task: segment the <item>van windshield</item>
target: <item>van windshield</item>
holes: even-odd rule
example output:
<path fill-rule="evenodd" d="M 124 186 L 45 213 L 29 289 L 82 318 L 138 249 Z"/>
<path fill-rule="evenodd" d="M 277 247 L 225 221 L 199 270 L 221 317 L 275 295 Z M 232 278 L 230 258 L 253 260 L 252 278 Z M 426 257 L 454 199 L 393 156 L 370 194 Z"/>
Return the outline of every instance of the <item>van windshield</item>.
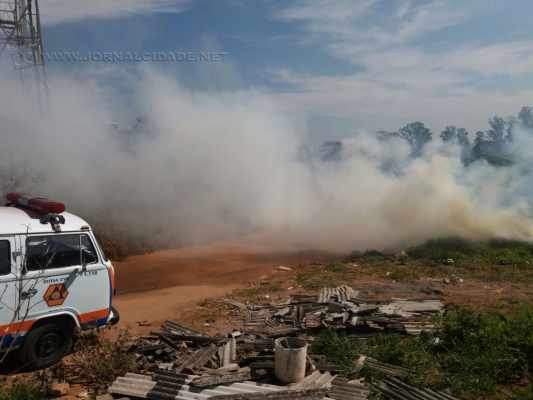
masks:
<path fill-rule="evenodd" d="M 87 235 L 71 234 L 73 235 L 59 235 L 37 236 L 28 238 L 27 242 L 26 257 L 26 266 L 28 271 L 69 267 L 95 263 L 98 261 L 95 249 L 90 239 Z"/>

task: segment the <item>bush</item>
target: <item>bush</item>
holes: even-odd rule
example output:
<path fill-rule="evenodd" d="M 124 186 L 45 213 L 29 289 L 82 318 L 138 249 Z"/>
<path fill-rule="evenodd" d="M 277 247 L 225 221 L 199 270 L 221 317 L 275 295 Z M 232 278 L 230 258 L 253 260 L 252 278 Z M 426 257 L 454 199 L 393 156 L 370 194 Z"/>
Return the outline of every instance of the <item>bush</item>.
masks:
<path fill-rule="evenodd" d="M 460 264 L 473 263 L 499 265 L 524 265 L 529 263 L 533 257 L 533 244 L 528 242 L 498 239 L 483 242 L 471 241 L 459 238 L 453 238 L 432 239 L 421 245 L 408 249 L 409 256 L 415 259 L 441 262 L 451 259 Z"/>
<path fill-rule="evenodd" d="M 334 273 L 344 273 L 348 270 L 347 265 L 341 262 L 336 262 L 331 264 L 330 263 L 327 267 L 327 270 Z"/>
<path fill-rule="evenodd" d="M 411 248 L 407 251 L 408 255 L 416 259 L 423 259 L 436 261 L 440 261 L 448 259 L 461 260 L 459 259 L 470 258 L 482 252 L 482 246 L 478 243 L 459 238 L 445 238 L 441 239 L 432 239 L 421 245 Z"/>
<path fill-rule="evenodd" d="M 331 330 L 327 330 L 319 336 L 318 340 L 312 345 L 312 352 L 326 355 L 331 362 L 332 362 L 347 374 L 353 372 L 355 368 L 355 362 L 358 355 L 357 349 L 353 345 L 345 336 L 337 335 L 335 331 Z"/>
<path fill-rule="evenodd" d="M 494 393 L 499 385 L 504 385 L 511 382 L 518 382 L 528 369 L 528 362 L 521 350 L 523 332 L 516 331 L 513 327 L 523 324 L 522 316 L 507 318 L 501 315 L 493 313 L 476 314 L 465 310 L 459 310 L 449 314 L 446 318 L 439 334 L 440 342 L 436 354 L 446 372 L 448 384 L 457 392 L 478 395 Z"/>
<path fill-rule="evenodd" d="M 353 362 L 360 353 L 382 361 L 404 367 L 410 371 L 408 378 L 409 383 L 441 389 L 448 386 L 457 395 L 466 399 L 497 399 L 503 387 L 511 388 L 516 385 L 524 383 L 533 369 L 533 306 L 525 305 L 511 315 L 506 316 L 491 312 L 477 313 L 464 309 L 451 310 L 437 322 L 438 330 L 432 334 L 424 334 L 418 337 L 403 337 L 396 335 L 383 335 L 370 339 L 367 343 L 354 342 L 333 332 L 322 335 L 313 347 L 314 351 L 326 355 L 330 361 L 336 363 L 349 373 L 353 371 Z M 532 386 L 522 390 L 514 390 L 516 400 L 533 399 Z M 371 379 L 376 376 L 375 372 L 364 369 L 362 374 Z"/>
<path fill-rule="evenodd" d="M 80 339 L 76 345 L 75 351 L 69 366 L 76 369 L 79 380 L 88 385 L 100 386 L 105 388 L 114 381 L 116 377 L 124 375 L 128 372 L 138 372 L 139 367 L 136 361 L 135 355 L 129 351 L 130 347 L 130 338 L 128 332 L 121 332 L 116 340 L 109 340 L 95 333 L 86 335 Z"/>

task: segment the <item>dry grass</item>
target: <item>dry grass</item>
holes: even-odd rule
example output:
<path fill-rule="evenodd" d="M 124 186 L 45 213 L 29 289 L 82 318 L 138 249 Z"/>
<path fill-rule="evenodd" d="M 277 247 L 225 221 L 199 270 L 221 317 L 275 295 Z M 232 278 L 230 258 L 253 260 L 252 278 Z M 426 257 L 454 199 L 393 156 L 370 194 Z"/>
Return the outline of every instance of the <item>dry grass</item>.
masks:
<path fill-rule="evenodd" d="M 83 335 L 78 341 L 75 346 L 75 350 L 73 354 L 53 369 L 55 377 L 59 379 L 70 383 L 81 384 L 96 392 L 103 392 L 119 376 L 121 376 L 128 372 L 138 372 L 140 368 L 133 353 L 129 351 L 132 343 L 132 339 L 127 331 L 122 331 L 114 341 L 107 338 L 100 332 L 94 332 Z"/>

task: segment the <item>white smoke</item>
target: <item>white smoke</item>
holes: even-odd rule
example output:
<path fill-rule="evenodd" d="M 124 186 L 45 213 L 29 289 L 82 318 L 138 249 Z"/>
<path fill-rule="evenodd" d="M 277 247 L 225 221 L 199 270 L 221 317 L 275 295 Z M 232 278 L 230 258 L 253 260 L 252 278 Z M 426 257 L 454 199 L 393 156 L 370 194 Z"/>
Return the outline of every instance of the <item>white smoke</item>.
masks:
<path fill-rule="evenodd" d="M 406 163 L 409 150 L 403 141 L 379 142 L 374 135 L 361 132 L 346 142 L 340 162 L 328 163 L 302 158 L 302 150 L 308 146 L 305 133 L 295 126 L 288 115 L 267 94 L 257 91 L 216 92 L 187 90 L 172 78 L 148 72 L 137 82 L 132 82 L 135 102 L 122 106 L 119 97 L 93 82 L 82 82 L 56 77 L 49 82 L 52 89 L 48 112 L 41 114 L 38 105 L 22 93 L 17 82 L 7 78 L 0 81 L 3 94 L 0 98 L 0 166 L 3 188 L 26 190 L 66 201 L 71 209 L 102 226 L 120 226 L 120 231 L 143 237 L 155 244 L 191 243 L 261 232 L 277 246 L 289 244 L 303 248 L 346 250 L 405 246 L 431 238 L 455 235 L 473 239 L 496 237 L 530 240 L 533 230 L 524 182 L 524 171 L 514 168 L 496 168 L 480 162 L 466 168 L 461 163 L 458 149 L 433 143 L 419 159 Z M 127 126 L 139 115 L 147 117 L 147 132 L 132 137 L 122 134 L 110 126 L 114 121 Z M 402 174 L 392 174 L 382 167 L 385 162 L 402 164 Z"/>

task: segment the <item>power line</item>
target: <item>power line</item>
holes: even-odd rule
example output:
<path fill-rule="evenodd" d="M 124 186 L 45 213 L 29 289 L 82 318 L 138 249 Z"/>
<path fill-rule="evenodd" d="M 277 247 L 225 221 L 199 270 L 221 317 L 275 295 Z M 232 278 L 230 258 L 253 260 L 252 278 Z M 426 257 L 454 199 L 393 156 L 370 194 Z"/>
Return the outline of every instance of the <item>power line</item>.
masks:
<path fill-rule="evenodd" d="M 48 92 L 44 53 L 39 4 L 38 0 L 0 0 L 0 56 L 10 54 L 12 59 L 13 65 L 18 71 L 21 81 L 25 84 L 33 81 L 41 108 L 47 102 Z"/>

